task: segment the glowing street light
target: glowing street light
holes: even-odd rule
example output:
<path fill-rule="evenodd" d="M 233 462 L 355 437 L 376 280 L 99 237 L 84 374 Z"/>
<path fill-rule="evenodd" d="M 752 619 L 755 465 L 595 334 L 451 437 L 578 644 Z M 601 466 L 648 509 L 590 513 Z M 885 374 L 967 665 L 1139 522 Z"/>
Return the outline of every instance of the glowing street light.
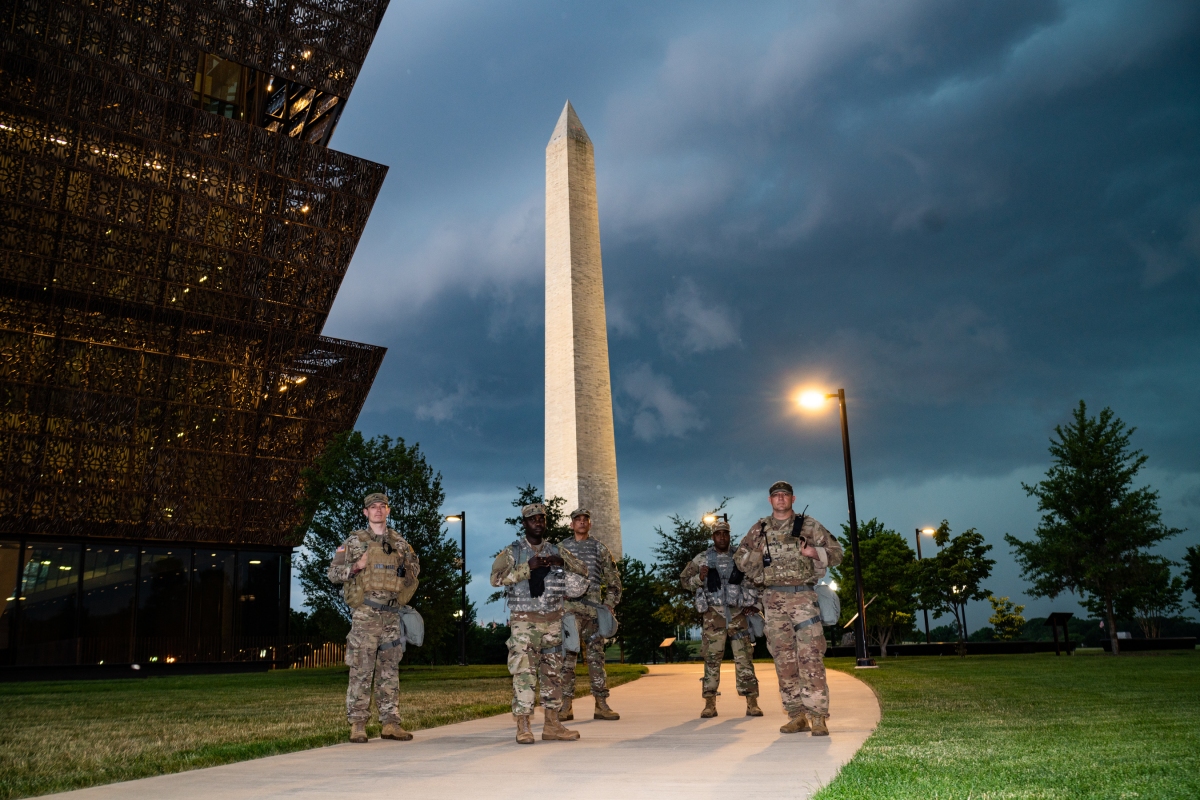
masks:
<path fill-rule="evenodd" d="M 721 519 L 728 523 L 728 513 L 718 514 L 714 511 L 706 514 L 702 518 L 702 522 L 706 525 L 711 526 L 715 524 L 718 519 Z"/>
<path fill-rule="evenodd" d="M 456 514 L 444 516 L 446 522 L 461 522 L 461 552 L 460 556 L 461 582 L 460 611 L 454 615 L 459 618 L 460 638 L 460 665 L 467 666 L 466 624 L 466 515 L 463 511 Z"/>
<path fill-rule="evenodd" d="M 922 560 L 921 545 L 921 540 L 920 538 L 922 534 L 932 536 L 936 533 L 936 529 L 929 527 L 922 529 L 917 529 L 915 534 L 917 549 L 918 561 Z M 923 609 L 927 645 L 931 643 L 930 634 L 928 613 L 928 609 Z"/>
<path fill-rule="evenodd" d="M 875 662 L 869 655 L 866 642 L 864 594 L 862 585 L 861 562 L 858 541 L 857 516 L 854 495 L 846 402 L 844 389 L 839 388 L 836 393 L 827 393 L 815 390 L 802 391 L 797 401 L 804 409 L 817 410 L 825 406 L 825 401 L 836 398 L 839 402 L 850 528 L 851 549 L 853 555 L 857 606 L 858 612 L 854 620 L 856 655 L 856 667 L 861 668 L 875 667 Z"/>

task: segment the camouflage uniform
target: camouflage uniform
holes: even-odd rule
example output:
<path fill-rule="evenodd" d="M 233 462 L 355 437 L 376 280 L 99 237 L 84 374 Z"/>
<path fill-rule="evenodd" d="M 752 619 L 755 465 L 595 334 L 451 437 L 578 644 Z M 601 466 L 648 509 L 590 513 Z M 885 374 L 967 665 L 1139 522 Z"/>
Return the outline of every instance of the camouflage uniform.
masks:
<path fill-rule="evenodd" d="M 398 668 L 404 652 L 404 643 L 395 593 L 369 591 L 364 594 L 364 603 L 352 611 L 352 627 L 347 637 L 346 662 L 350 669 L 346 703 L 347 720 L 351 723 L 368 721 L 373 679 L 375 690 L 375 698 L 381 724 L 400 723 L 398 707 Z M 370 546 L 355 532 L 337 550 L 327 573 L 329 580 L 336 584 L 344 584 L 353 574 L 354 565 Z M 412 548 L 402 536 L 391 528 L 387 529 L 386 537 L 377 536 L 368 528 L 366 532 L 373 541 L 386 544 L 404 556 L 404 570 L 414 578 L 419 575 L 420 567 L 418 558 Z"/>
<path fill-rule="evenodd" d="M 840 565 L 843 555 L 842 547 L 823 525 L 810 517 L 804 518 L 800 535 L 819 553 L 816 560 L 802 555 L 800 538 L 791 536 L 795 514 L 783 521 L 768 516 L 755 523 L 737 548 L 734 561 L 747 575 L 764 584 L 763 595 L 766 640 L 775 663 L 783 705 L 791 717 L 802 712 L 823 718 L 829 715 L 829 698 L 823 657 L 827 646 L 815 592 L 811 588 L 823 577 L 828 567 Z M 764 567 L 763 556 L 769 550 L 772 565 Z"/>
<path fill-rule="evenodd" d="M 737 693 L 741 696 L 758 695 L 759 689 L 753 662 L 754 639 L 747 622 L 746 613 L 751 612 L 757 599 L 757 593 L 748 579 L 741 584 L 728 584 L 733 565 L 732 552 L 722 554 L 711 548 L 690 560 L 680 575 L 681 583 L 686 590 L 698 593 L 698 608 L 703 605 L 701 653 L 705 664 L 701 695 L 706 698 L 716 697 L 719 687 L 721 667 L 727 638 L 732 640 L 731 647 L 734 658 Z M 717 592 L 705 591 L 705 581 L 700 578 L 700 568 L 706 565 L 720 575 L 722 589 Z"/>
<path fill-rule="evenodd" d="M 586 583 L 587 568 L 570 551 L 561 551 L 551 543 L 543 541 L 537 548 L 523 538 L 512 543 L 498 554 L 491 569 L 490 582 L 493 587 L 505 587 L 510 613 L 511 636 L 507 641 L 509 670 L 513 677 L 513 715 L 532 715 L 535 700 L 534 689 L 540 678 L 542 707 L 556 712 L 562 708 L 562 676 L 563 662 L 562 631 L 563 599 L 569 588 L 567 573 L 575 575 L 576 595 L 582 594 Z M 564 568 L 553 568 L 545 578 L 545 589 L 539 597 L 532 597 L 530 587 L 531 571 L 527 561 L 535 554 L 545 557 L 556 555 L 563 557 Z"/>
<path fill-rule="evenodd" d="M 605 641 L 599 635 L 596 607 L 587 603 L 607 605 L 612 610 L 620 601 L 622 588 L 616 564 L 609 549 L 596 538 L 589 536 L 581 541 L 571 536 L 560 544 L 560 548 L 573 554 L 588 568 L 588 590 L 586 595 L 575 600 L 566 599 L 564 603 L 565 612 L 574 614 L 577 622 L 581 648 L 585 648 L 592 696 L 603 699 L 609 696 L 605 667 Z M 575 670 L 579 654 L 567 651 L 564 656 L 563 677 L 563 700 L 570 702 L 575 696 Z"/>

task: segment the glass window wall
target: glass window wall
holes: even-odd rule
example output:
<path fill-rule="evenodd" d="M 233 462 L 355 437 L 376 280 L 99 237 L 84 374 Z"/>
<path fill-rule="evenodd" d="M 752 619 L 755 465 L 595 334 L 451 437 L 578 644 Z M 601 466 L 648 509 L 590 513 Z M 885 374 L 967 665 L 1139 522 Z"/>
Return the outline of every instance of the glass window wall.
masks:
<path fill-rule="evenodd" d="M 141 548 L 141 565 L 138 598 L 137 637 L 137 657 L 138 661 L 171 663 L 186 659 L 188 596 L 192 554 L 191 549 L 178 547 L 152 548 Z"/>
<path fill-rule="evenodd" d="M 20 542 L 14 541 L 0 541 L 0 588 L 3 610 L 0 614 L 0 663 L 7 663 L 12 640 L 12 635 L 15 619 L 18 594 L 17 578 L 19 571 Z"/>
<path fill-rule="evenodd" d="M 82 625 L 81 663 L 87 664 L 128 662 L 132 654 L 131 643 L 137 562 L 137 549 L 135 545 L 113 546 L 85 546 L 82 582 Z"/>
<path fill-rule="evenodd" d="M 199 661 L 219 661 L 233 658 L 234 580 L 236 558 L 234 551 L 196 549 L 192 576 L 191 631 L 193 659 Z"/>
<path fill-rule="evenodd" d="M 76 664 L 79 657 L 76 624 L 78 604 L 81 545 L 29 542 L 26 547 L 20 585 L 21 617 L 19 622 L 16 661 L 20 664 Z"/>

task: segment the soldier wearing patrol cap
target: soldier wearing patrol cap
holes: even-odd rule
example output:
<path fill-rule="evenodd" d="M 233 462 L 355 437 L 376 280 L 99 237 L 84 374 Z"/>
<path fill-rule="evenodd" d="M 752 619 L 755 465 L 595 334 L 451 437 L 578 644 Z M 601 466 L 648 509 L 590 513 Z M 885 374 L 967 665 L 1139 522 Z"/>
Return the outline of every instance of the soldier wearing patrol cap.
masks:
<path fill-rule="evenodd" d="M 614 619 L 613 611 L 620 600 L 622 588 L 619 573 L 610 550 L 601 542 L 590 535 L 591 523 L 590 510 L 580 507 L 571 512 L 571 528 L 574 535 L 561 543 L 560 547 L 574 555 L 587 567 L 589 583 L 586 595 L 577 599 L 566 599 L 565 612 L 574 615 L 577 623 L 581 649 L 585 648 L 592 695 L 595 703 L 594 720 L 618 720 L 621 716 L 608 706 L 607 699 L 609 695 L 605 667 L 605 639 L 600 630 L 599 615 L 605 614 Z M 563 706 L 560 719 L 573 720 L 573 701 L 575 693 L 575 669 L 579 654 L 567 651 L 564 658 L 563 675 Z"/>
<path fill-rule="evenodd" d="M 351 726 L 350 741 L 357 743 L 367 743 L 366 724 L 369 718 L 372 682 L 384 738 L 407 741 L 414 737 L 401 727 L 398 706 L 398 666 L 406 646 L 400 614 L 401 607 L 415 594 L 420 567 L 417 556 L 406 540 L 387 524 L 389 508 L 387 495 L 372 492 L 364 498 L 363 512 L 369 523 L 368 528 L 353 532 L 336 551 L 326 574 L 333 583 L 343 585 L 343 596 L 352 610 L 352 626 L 347 638 L 346 662 L 350 668 L 346 705 L 347 718 Z"/>
<path fill-rule="evenodd" d="M 753 663 L 754 638 L 746 616 L 755 612 L 758 594 L 752 582 L 734 563 L 730 540 L 730 527 L 727 521 L 719 519 L 712 526 L 713 546 L 690 560 L 680 575 L 683 588 L 696 594 L 696 609 L 702 613 L 702 631 L 701 654 L 705 664 L 702 692 L 706 705 L 700 716 L 706 718 L 717 717 L 716 699 L 720 680 L 720 672 L 727 639 L 731 641 L 731 647 L 734 658 L 737 693 L 746 698 L 746 716 L 763 716 L 757 702 L 759 687 Z"/>
<path fill-rule="evenodd" d="M 762 518 L 752 526 L 735 553 L 734 561 L 742 571 L 764 585 L 763 594 L 766 639 L 775 664 L 781 696 L 790 721 L 779 729 L 785 734 L 811 730 L 813 736 L 828 735 L 829 696 L 823 657 L 826 646 L 815 586 L 829 567 L 840 564 L 843 557 L 842 547 L 829 531 L 813 518 L 795 514 L 792 508 L 795 499 L 791 484 L 780 480 L 769 488 L 772 515 Z"/>
<path fill-rule="evenodd" d="M 579 739 L 579 733 L 565 728 L 557 718 L 562 705 L 563 627 L 563 598 L 582 596 L 587 590 L 587 568 L 569 551 L 561 551 L 545 539 L 546 509 L 540 502 L 522 507 L 523 536 L 499 552 L 491 569 L 490 582 L 493 587 L 504 587 L 510 618 L 511 635 L 507 641 L 509 670 L 513 678 L 514 695 L 512 707 L 517 729 L 516 741 L 520 744 L 534 744 L 530 723 L 534 704 L 534 688 L 540 679 L 542 705 L 544 714 L 543 740 L 571 741 Z"/>

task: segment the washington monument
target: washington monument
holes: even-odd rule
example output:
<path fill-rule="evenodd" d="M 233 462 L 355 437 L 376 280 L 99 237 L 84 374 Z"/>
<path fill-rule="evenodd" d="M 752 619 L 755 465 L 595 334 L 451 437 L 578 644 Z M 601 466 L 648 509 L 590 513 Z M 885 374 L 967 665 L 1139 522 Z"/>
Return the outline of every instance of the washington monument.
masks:
<path fill-rule="evenodd" d="M 567 101 L 546 149 L 545 497 L 564 497 L 566 513 L 579 506 L 590 509 L 594 534 L 619 559 L 622 553 L 613 417 L 593 146 L 571 104 Z"/>

